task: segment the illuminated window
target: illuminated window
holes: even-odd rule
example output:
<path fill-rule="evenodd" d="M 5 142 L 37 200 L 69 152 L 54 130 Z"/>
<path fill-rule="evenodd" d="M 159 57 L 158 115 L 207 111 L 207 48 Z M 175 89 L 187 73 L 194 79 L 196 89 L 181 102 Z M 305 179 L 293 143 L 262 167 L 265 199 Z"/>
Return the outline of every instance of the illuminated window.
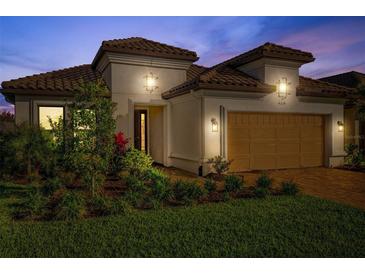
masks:
<path fill-rule="evenodd" d="M 141 113 L 141 151 L 146 151 L 145 143 L 145 139 L 146 135 L 145 137 L 146 126 L 145 113 Z"/>
<path fill-rule="evenodd" d="M 60 106 L 39 106 L 38 110 L 39 116 L 39 125 L 47 130 L 48 130 L 52 129 L 49 119 L 50 121 L 51 118 L 52 122 L 57 122 L 60 118 L 64 119 L 64 107 Z"/>

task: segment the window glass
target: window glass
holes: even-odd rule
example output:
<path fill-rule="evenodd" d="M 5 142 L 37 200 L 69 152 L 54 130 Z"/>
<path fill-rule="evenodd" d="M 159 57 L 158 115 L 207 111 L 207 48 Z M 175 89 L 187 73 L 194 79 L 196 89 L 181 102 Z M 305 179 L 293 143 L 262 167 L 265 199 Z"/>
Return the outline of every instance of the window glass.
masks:
<path fill-rule="evenodd" d="M 45 106 L 40 106 L 39 109 L 39 125 L 48 130 L 52 129 L 49 120 L 50 119 L 54 122 L 58 121 L 60 117 L 61 119 L 65 118 L 63 117 L 64 113 L 64 109 L 63 107 Z"/>

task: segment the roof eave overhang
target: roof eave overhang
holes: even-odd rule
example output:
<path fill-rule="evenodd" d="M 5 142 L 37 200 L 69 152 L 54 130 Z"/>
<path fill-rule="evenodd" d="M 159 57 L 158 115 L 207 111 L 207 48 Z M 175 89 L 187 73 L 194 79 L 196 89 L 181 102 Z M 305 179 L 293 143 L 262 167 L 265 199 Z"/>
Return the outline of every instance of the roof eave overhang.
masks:
<path fill-rule="evenodd" d="M 93 68 L 96 68 L 97 64 L 105 52 L 109 52 L 125 54 L 153 57 L 170 59 L 174 60 L 178 60 L 195 62 L 199 60 L 198 56 L 179 55 L 171 54 L 155 54 L 151 52 L 146 51 L 136 52 L 132 50 L 126 50 L 128 49 L 123 50 L 116 48 L 109 47 L 105 47 L 101 46 L 98 51 L 93 60 L 92 65 Z"/>
<path fill-rule="evenodd" d="M 235 85 L 223 85 L 208 83 L 194 83 L 190 85 L 187 85 L 184 87 L 180 89 L 171 91 L 168 91 L 162 94 L 162 98 L 164 99 L 168 99 L 183 95 L 189 93 L 190 91 L 201 90 L 213 90 L 221 92 L 231 91 L 232 92 L 253 93 L 262 94 L 264 95 L 272 93 L 276 91 L 276 86 L 260 87 L 261 88 L 255 87 L 251 87 Z"/>
<path fill-rule="evenodd" d="M 63 97 L 74 97 L 73 91 L 57 90 L 50 90 L 30 89 L 17 89 L 3 88 L 5 89 L 0 89 L 0 93 L 2 93 L 5 97 L 9 97 L 17 95 L 32 96 L 42 96 Z M 111 96 L 110 92 L 106 97 L 111 97 Z"/>

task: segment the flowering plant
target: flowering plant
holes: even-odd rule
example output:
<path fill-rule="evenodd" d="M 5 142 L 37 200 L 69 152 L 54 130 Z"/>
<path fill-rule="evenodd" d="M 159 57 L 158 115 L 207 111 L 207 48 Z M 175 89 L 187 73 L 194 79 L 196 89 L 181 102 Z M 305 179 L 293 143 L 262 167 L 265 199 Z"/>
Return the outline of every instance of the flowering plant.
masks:
<path fill-rule="evenodd" d="M 128 143 L 128 139 L 124 136 L 123 132 L 117 132 L 119 133 L 115 134 L 115 142 L 116 148 L 119 153 L 124 154 L 126 150 L 126 146 Z"/>

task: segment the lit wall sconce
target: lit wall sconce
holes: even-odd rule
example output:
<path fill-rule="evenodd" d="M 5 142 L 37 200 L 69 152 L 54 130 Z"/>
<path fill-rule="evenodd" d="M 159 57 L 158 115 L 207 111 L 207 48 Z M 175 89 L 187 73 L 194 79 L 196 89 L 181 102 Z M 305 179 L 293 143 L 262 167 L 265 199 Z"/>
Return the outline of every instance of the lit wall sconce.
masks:
<path fill-rule="evenodd" d="M 212 127 L 212 132 L 218 132 L 218 123 L 216 119 L 214 118 L 211 119 Z"/>
<path fill-rule="evenodd" d="M 145 76 L 146 81 L 145 86 L 146 91 L 149 91 L 151 93 L 157 89 L 158 88 L 157 83 L 158 77 L 151 72 L 149 74 Z"/>
<path fill-rule="evenodd" d="M 343 132 L 344 130 L 344 123 L 341 121 L 337 121 L 338 128 L 338 132 Z"/>
<path fill-rule="evenodd" d="M 277 94 L 279 98 L 279 104 L 285 104 L 285 99 L 286 99 L 288 95 L 290 95 L 288 86 L 292 83 L 290 83 L 287 80 L 287 78 L 283 77 L 282 79 L 278 81 L 277 86 Z"/>

